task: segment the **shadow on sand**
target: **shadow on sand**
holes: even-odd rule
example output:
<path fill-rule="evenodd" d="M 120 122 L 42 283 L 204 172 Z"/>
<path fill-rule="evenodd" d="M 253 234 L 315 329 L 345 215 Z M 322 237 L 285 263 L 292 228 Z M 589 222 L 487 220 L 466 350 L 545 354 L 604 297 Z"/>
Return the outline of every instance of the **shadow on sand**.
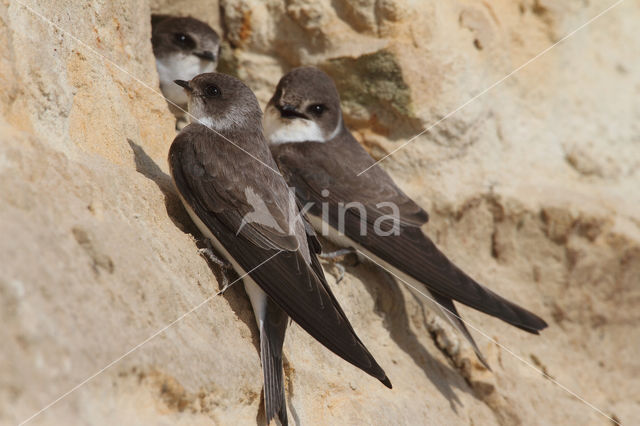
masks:
<path fill-rule="evenodd" d="M 385 271 L 372 264 L 356 262 L 353 266 L 347 266 L 347 270 L 351 269 L 351 273 L 356 275 L 362 282 L 366 283 L 365 287 L 375 301 L 375 312 L 384 319 L 384 326 L 388 331 L 391 338 L 404 352 L 408 354 L 416 365 L 421 368 L 425 375 L 449 402 L 453 411 L 457 413 L 457 405 L 462 406 L 462 403 L 454 391 L 454 387 L 475 397 L 474 393 L 457 370 L 433 357 L 421 342 L 411 328 L 404 296 L 399 285 L 393 277 Z M 420 299 L 416 298 L 422 311 L 424 323 L 426 323 L 426 313 Z M 323 247 L 332 248 L 332 244 L 323 239 Z M 411 384 L 404 384 L 404 386 L 411 386 Z"/>
<path fill-rule="evenodd" d="M 167 214 L 179 229 L 194 236 L 198 241 L 197 245 L 200 249 L 206 246 L 203 236 L 191 220 L 178 195 L 171 177 L 167 174 L 149 157 L 141 146 L 129 139 L 128 142 L 134 152 L 136 171 L 140 173 L 155 183 L 163 194 Z M 252 341 L 258 352 L 260 351 L 259 334 L 252 311 L 244 291 L 244 286 L 240 285 L 240 281 L 236 283 L 226 291 L 223 296 L 236 316 L 248 326 L 252 333 Z M 231 270 L 226 271 L 206 259 L 218 283 L 222 283 L 222 274 L 226 273 L 230 283 L 238 280 L 237 274 Z"/>

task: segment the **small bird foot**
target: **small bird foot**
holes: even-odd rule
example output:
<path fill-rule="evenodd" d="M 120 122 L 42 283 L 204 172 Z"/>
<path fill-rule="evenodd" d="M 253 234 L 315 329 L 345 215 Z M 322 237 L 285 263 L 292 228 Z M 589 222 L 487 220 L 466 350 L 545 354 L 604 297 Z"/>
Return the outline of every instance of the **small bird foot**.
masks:
<path fill-rule="evenodd" d="M 346 273 L 346 270 L 344 266 L 340 263 L 335 263 L 334 265 L 338 271 L 338 276 L 336 279 L 336 284 L 338 284 L 343 280 Z"/>
<path fill-rule="evenodd" d="M 333 260 L 331 261 L 340 260 L 344 260 L 345 257 L 350 254 L 357 254 L 357 249 L 351 248 L 346 248 L 337 250 L 332 252 L 323 253 L 319 254 L 319 258 L 326 260 Z"/>
<path fill-rule="evenodd" d="M 198 249 L 199 253 L 215 264 L 226 270 L 231 269 L 232 265 L 224 259 L 217 256 L 209 239 L 206 239 L 205 242 L 206 247 Z"/>
<path fill-rule="evenodd" d="M 342 263 L 348 255 L 352 254 L 356 254 L 356 260 L 353 266 L 357 266 L 359 262 L 357 256 L 357 250 L 350 248 L 346 248 L 331 252 L 318 254 L 319 258 L 325 261 L 329 262 L 336 268 L 338 273 L 336 279 L 336 284 L 338 284 L 343 280 L 346 273 L 345 267 Z"/>
<path fill-rule="evenodd" d="M 230 283 L 226 273 L 225 270 L 221 270 L 222 289 L 216 294 L 218 295 L 222 295 L 232 286 L 234 282 Z"/>
<path fill-rule="evenodd" d="M 209 239 L 205 239 L 204 244 L 207 246 L 198 250 L 200 254 L 212 263 L 218 267 L 218 274 L 220 275 L 219 280 L 221 281 L 222 289 L 216 294 L 221 295 L 225 293 L 227 289 L 231 287 L 235 281 L 230 283 L 227 272 L 232 269 L 232 265 L 224 259 L 217 256 Z"/>

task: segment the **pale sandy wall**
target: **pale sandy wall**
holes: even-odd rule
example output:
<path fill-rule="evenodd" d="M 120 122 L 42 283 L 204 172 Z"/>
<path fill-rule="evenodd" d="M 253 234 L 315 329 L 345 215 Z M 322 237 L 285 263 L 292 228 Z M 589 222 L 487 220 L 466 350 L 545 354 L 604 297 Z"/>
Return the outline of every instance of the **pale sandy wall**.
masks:
<path fill-rule="evenodd" d="M 282 73 L 299 64 L 317 64 L 337 79 L 348 123 L 369 151 L 379 159 L 608 7 L 614 1 L 405 1 L 401 0 L 247 1 L 106 1 L 94 2 L 6 0 L 0 3 L 0 326 L 0 424 L 21 422 L 213 294 L 219 288 L 214 275 L 197 252 L 192 226 L 177 200 L 167 176 L 166 155 L 174 134 L 172 118 L 157 91 L 157 80 L 149 37 L 149 12 L 194 14 L 226 34 L 224 67 L 247 81 L 264 104 Z M 382 163 L 432 215 L 426 231 L 465 270 L 500 293 L 542 315 L 551 326 L 536 338 L 462 307 L 462 313 L 472 324 L 610 415 L 631 424 L 640 417 L 640 360 L 636 354 L 640 343 L 640 51 L 638 2 L 627 0 Z M 328 352 L 294 325 L 285 344 L 290 418 L 305 424 L 605 424 L 609 421 L 476 332 L 495 374 L 480 369 L 467 346 L 424 311 L 422 301 L 369 265 L 349 267 L 347 278 L 333 289 L 359 333 L 395 384 L 392 392 Z M 254 318 L 241 286 L 212 300 L 35 418 L 33 424 L 199 424 L 254 423 L 261 412 L 261 375 Z M 20 4 L 25 3 L 61 28 L 55 29 Z"/>

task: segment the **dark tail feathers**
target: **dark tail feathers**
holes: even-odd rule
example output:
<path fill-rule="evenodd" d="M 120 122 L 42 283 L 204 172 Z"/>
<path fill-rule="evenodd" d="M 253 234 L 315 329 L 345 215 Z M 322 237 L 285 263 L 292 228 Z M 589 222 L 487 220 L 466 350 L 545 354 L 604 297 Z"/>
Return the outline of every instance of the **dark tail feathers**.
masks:
<path fill-rule="evenodd" d="M 261 353 L 261 357 L 264 381 L 264 396 L 266 420 L 267 424 L 277 415 L 282 426 L 288 425 L 286 402 L 282 356 L 282 351 L 288 318 L 286 314 L 274 305 L 270 304 L 267 308 L 270 312 L 267 313 L 260 330 Z"/>

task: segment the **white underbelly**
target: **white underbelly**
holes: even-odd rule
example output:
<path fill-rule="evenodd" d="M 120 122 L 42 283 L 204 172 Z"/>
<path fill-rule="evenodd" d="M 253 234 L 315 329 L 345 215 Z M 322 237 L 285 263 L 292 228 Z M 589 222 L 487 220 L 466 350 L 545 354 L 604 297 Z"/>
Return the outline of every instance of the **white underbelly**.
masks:
<path fill-rule="evenodd" d="M 246 292 L 249 296 L 259 329 L 261 329 L 266 309 L 266 305 L 268 296 L 266 294 L 251 277 L 250 275 L 246 275 L 246 272 L 228 252 L 187 203 L 180 197 L 185 207 L 191 218 L 203 235 L 210 240 L 213 246 L 226 260 L 230 262 L 237 274 L 242 277 Z"/>

